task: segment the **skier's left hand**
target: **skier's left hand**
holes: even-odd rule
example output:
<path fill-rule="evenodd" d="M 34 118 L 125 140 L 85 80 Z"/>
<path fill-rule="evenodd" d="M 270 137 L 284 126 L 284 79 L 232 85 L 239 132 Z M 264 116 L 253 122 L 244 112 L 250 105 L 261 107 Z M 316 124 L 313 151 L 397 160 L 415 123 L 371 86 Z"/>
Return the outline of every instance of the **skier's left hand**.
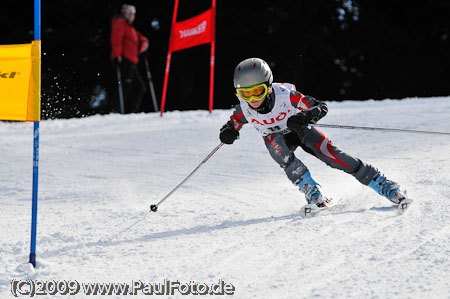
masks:
<path fill-rule="evenodd" d="M 307 110 L 303 110 L 296 114 L 288 118 L 287 123 L 287 127 L 291 130 L 295 132 L 301 131 L 303 128 L 309 124 L 313 124 L 315 123 L 320 119 L 321 111 L 320 107 L 316 106 L 313 107 Z"/>

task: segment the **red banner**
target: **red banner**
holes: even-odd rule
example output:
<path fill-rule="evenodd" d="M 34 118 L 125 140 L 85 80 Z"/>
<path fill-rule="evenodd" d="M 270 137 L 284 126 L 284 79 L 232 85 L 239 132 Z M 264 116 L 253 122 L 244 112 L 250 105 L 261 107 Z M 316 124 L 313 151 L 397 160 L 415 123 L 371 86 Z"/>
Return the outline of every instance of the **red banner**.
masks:
<path fill-rule="evenodd" d="M 210 68 L 210 82 L 209 105 L 209 112 L 212 113 L 213 105 L 214 76 L 215 52 L 215 22 L 216 0 L 212 0 L 212 7 L 203 13 L 182 22 L 176 22 L 179 0 L 175 0 L 174 10 L 172 22 L 172 26 L 169 44 L 162 95 L 160 115 L 162 116 L 164 111 L 169 74 L 170 65 L 172 52 L 188 48 L 207 43 L 211 43 Z"/>
<path fill-rule="evenodd" d="M 188 48 L 207 43 L 214 42 L 215 36 L 215 31 L 213 9 L 206 10 L 207 11 L 189 19 L 181 22 L 174 23 L 171 30 L 171 34 L 169 47 L 169 51 L 172 52 Z"/>

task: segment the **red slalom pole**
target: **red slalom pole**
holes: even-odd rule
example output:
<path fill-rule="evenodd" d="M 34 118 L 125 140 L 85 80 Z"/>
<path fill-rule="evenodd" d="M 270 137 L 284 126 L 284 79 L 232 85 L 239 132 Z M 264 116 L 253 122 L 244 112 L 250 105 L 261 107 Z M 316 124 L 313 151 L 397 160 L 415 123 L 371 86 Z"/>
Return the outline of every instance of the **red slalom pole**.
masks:
<path fill-rule="evenodd" d="M 212 22 L 211 26 L 212 30 L 211 50 L 210 63 L 210 84 L 209 103 L 209 113 L 212 113 L 213 107 L 214 84 L 214 77 L 215 55 L 215 29 L 216 7 L 216 0 L 212 0 L 212 17 L 211 15 Z"/>
<path fill-rule="evenodd" d="M 165 75 L 163 89 L 161 103 L 160 116 L 162 117 L 164 112 L 167 88 L 169 72 L 171 59 L 171 53 L 169 50 L 167 57 L 165 72 Z"/>
<path fill-rule="evenodd" d="M 215 43 L 213 40 L 211 43 L 211 58 L 210 65 L 211 63 L 210 70 L 210 83 L 209 102 L 209 113 L 212 113 L 213 107 L 213 103 L 214 85 L 214 53 Z"/>
<path fill-rule="evenodd" d="M 166 64 L 165 72 L 165 76 L 163 88 L 161 103 L 160 115 L 161 117 L 163 116 L 165 104 L 168 79 L 170 67 L 171 57 L 172 52 L 171 49 L 171 45 L 169 41 L 169 47 Z M 173 18 L 172 17 L 172 21 L 171 36 L 172 34 L 172 30 L 173 26 L 176 22 L 179 0 L 175 0 Z"/>

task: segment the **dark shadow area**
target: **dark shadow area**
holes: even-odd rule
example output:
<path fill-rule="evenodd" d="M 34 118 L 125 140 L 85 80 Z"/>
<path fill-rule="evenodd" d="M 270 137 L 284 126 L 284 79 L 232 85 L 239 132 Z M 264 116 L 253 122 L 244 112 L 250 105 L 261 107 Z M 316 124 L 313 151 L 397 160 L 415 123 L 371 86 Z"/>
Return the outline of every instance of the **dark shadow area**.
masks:
<path fill-rule="evenodd" d="M 214 108 L 229 108 L 236 102 L 232 82 L 234 68 L 238 62 L 249 57 L 260 57 L 267 61 L 273 69 L 275 82 L 292 82 L 302 92 L 323 100 L 357 100 L 414 97 L 442 96 L 450 94 L 450 36 L 449 1 L 439 0 L 421 2 L 393 1 L 329 0 L 306 1 L 230 0 L 217 2 L 215 91 Z M 107 112 L 100 100 L 93 106 L 93 101 L 103 90 L 106 101 L 113 91 L 114 70 L 110 62 L 110 26 L 112 17 L 117 13 L 123 1 L 111 0 L 82 1 L 62 0 L 58 1 L 42 1 L 42 119 L 78 117 Z M 166 110 L 208 109 L 210 45 L 202 45 L 173 53 L 168 86 Z M 137 8 L 135 27 L 150 39 L 149 62 L 159 104 L 161 97 L 174 1 L 130 0 Z M 33 2 L 7 1 L 2 4 L 0 23 L 0 44 L 29 43 L 33 38 Z M 190 18 L 208 9 L 212 2 L 204 0 L 180 0 L 178 21 Z M 141 109 L 145 112 L 153 112 L 152 100 L 147 89 Z M 142 75 L 146 79 L 144 62 L 138 64 Z"/>

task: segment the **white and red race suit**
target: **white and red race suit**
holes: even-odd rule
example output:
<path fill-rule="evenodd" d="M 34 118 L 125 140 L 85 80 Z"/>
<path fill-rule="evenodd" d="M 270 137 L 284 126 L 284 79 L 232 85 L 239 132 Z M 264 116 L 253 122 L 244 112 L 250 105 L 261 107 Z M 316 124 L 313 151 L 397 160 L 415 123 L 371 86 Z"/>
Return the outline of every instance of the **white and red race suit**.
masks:
<path fill-rule="evenodd" d="M 309 170 L 294 154 L 295 149 L 300 146 L 305 151 L 313 155 L 331 167 L 342 170 L 352 175 L 364 185 L 368 185 L 377 171 L 375 167 L 345 153 L 332 144 L 331 140 L 323 133 L 313 126 L 307 126 L 298 132 L 292 132 L 287 126 L 287 119 L 302 110 L 306 110 L 316 106 L 320 107 L 321 113 L 319 119 L 325 116 L 328 111 L 327 104 L 312 97 L 304 95 L 296 90 L 294 85 L 289 83 L 272 83 L 272 91 L 264 101 L 262 108 L 254 109 L 246 102 L 241 100 L 234 108 L 235 109 L 228 124 L 239 131 L 246 123 L 251 123 L 263 137 L 266 146 L 271 156 L 285 171 L 287 176 L 295 184 L 299 184 L 303 175 Z"/>

